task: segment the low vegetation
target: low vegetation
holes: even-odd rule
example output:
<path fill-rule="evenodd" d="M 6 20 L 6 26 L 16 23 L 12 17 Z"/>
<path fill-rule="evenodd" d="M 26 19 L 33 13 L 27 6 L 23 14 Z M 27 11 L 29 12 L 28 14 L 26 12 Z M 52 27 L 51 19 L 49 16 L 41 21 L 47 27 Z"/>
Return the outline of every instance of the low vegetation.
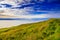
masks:
<path fill-rule="evenodd" d="M 53 18 L 55 19 L 50 19 L 46 21 L 36 23 L 26 24 L 21 25 L 12 27 L 10 28 L 6 28 L 0 29 L 0 40 L 60 40 L 60 19 L 58 17 L 57 19 Z"/>

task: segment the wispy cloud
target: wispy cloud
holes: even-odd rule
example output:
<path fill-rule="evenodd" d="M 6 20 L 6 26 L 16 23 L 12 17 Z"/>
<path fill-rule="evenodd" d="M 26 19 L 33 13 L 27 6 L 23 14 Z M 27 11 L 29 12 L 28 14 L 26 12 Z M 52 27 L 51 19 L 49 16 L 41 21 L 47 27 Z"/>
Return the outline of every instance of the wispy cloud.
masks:
<path fill-rule="evenodd" d="M 57 15 L 60 15 L 60 11 L 59 13 L 60 9 L 59 10 L 60 7 L 59 5 L 60 5 L 60 4 L 56 4 L 57 5 L 53 4 L 48 5 L 50 4 L 42 4 L 42 6 L 40 2 L 39 4 L 39 2 L 44 1 L 46 0 L 40 0 L 38 3 L 37 0 L 35 3 L 34 0 L 32 4 L 31 1 L 32 0 L 24 0 L 26 1 L 22 0 L 3 0 L 5 1 L 1 1 L 0 4 L 1 8 L 0 9 L 0 13 L 1 17 L 0 15 L 1 19 L 3 16 L 7 16 L 7 18 L 10 18 L 11 15 L 11 18 L 29 18 L 27 19 L 36 18 L 59 18 L 60 16 Z M 27 3 L 26 4 L 26 2 L 27 2 Z M 37 2 L 37 3 L 36 4 L 36 2 Z M 7 7 L 8 7 L 8 8 L 7 9 Z M 9 9 L 9 7 L 10 7 L 10 8 Z M 24 8 L 23 9 L 23 7 L 24 7 Z M 54 11 L 53 12 L 53 10 L 54 10 Z"/>
<path fill-rule="evenodd" d="M 46 20 L 50 18 L 60 18 L 60 1 L 58 0 L 37 0 L 39 1 L 35 0 L 0 0 L 0 26 L 5 27 L 9 26 L 13 26 L 16 25 L 14 26 L 22 24 L 35 22 L 42 21 Z"/>

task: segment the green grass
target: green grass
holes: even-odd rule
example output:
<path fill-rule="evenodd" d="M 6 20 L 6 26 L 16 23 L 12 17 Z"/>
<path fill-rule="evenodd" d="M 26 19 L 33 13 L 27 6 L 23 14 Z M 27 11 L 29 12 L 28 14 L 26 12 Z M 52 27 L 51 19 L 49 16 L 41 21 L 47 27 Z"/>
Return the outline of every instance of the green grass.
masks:
<path fill-rule="evenodd" d="M 46 21 L 36 23 L 26 24 L 21 25 L 9 28 L 6 28 L 0 29 L 0 40 L 60 40 L 60 19 L 58 17 L 57 19 L 53 18 L 55 19 L 50 19 Z"/>

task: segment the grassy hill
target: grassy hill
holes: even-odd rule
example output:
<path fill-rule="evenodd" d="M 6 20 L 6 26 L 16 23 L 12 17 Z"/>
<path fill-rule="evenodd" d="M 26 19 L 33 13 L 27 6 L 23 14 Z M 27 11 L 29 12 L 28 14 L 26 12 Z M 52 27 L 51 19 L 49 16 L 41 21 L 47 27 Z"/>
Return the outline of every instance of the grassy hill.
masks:
<path fill-rule="evenodd" d="M 60 19 L 58 17 L 57 19 L 53 18 L 55 19 L 50 19 L 46 21 L 36 23 L 26 24 L 21 25 L 12 27 L 10 28 L 6 28 L 0 29 L 0 40 L 60 40 Z"/>

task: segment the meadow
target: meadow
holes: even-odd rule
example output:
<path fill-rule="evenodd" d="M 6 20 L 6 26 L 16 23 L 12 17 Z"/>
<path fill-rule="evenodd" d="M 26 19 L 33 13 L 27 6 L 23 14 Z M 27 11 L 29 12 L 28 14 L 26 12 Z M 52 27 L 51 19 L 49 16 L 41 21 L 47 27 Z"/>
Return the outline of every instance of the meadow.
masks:
<path fill-rule="evenodd" d="M 45 21 L 34 23 L 28 24 L 24 24 L 20 25 L 7 28 L 1 28 L 0 31 L 0 40 L 60 40 L 60 18 L 52 18 L 50 19 Z"/>

